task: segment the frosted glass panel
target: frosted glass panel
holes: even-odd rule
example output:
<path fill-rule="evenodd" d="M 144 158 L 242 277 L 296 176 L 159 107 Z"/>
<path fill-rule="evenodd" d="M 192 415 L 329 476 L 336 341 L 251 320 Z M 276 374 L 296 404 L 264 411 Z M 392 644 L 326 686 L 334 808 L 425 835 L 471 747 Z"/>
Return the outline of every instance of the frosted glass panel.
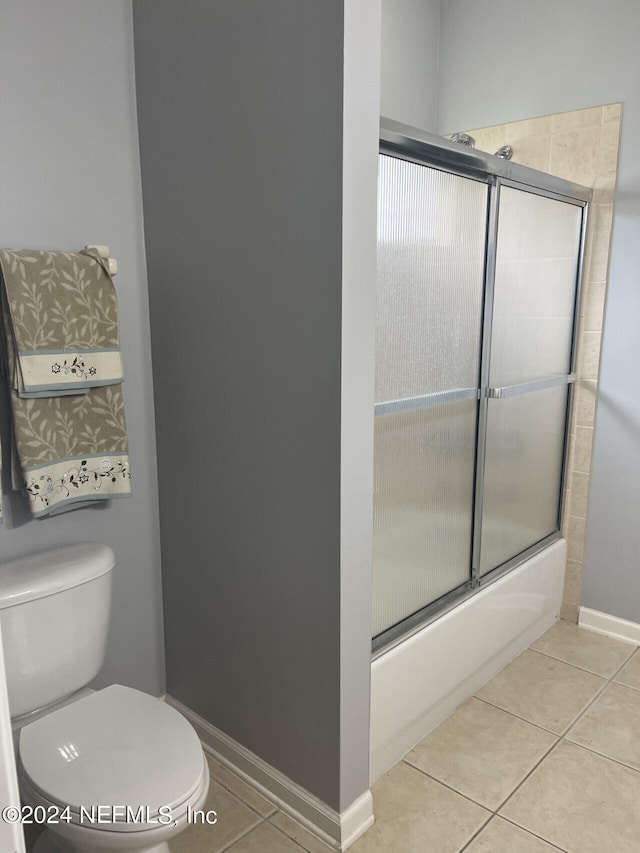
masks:
<path fill-rule="evenodd" d="M 508 398 L 488 401 L 487 441 L 485 470 L 480 571 L 483 575 L 558 529 L 558 521 L 568 388 L 564 386 Z"/>
<path fill-rule="evenodd" d="M 480 342 L 487 186 L 478 182 L 380 154 L 378 218 L 378 262 L 376 403 L 452 389 L 477 386 Z"/>
<path fill-rule="evenodd" d="M 470 575 L 471 533 L 471 512 L 474 482 L 475 438 L 477 402 L 460 401 L 421 410 L 375 417 L 375 481 L 373 603 L 373 634 L 378 634 L 468 580 Z"/>
<path fill-rule="evenodd" d="M 504 186 L 500 196 L 490 379 L 492 386 L 504 386 L 569 373 L 582 210 L 574 205 Z"/>

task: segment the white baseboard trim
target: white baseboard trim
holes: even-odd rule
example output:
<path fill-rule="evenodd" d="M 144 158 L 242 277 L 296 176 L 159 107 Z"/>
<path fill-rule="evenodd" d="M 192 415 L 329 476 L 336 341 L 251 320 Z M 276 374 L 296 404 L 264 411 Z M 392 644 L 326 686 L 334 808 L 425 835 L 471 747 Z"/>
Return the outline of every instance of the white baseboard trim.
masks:
<path fill-rule="evenodd" d="M 329 806 L 171 696 L 167 693 L 166 702 L 185 716 L 194 727 L 202 743 L 204 751 L 233 772 L 274 805 L 335 851 L 346 851 L 374 822 L 372 797 L 369 789 L 341 814 Z"/>
<path fill-rule="evenodd" d="M 640 645 L 640 623 L 630 621 L 602 612 L 580 606 L 578 623 L 580 627 L 635 645 Z"/>

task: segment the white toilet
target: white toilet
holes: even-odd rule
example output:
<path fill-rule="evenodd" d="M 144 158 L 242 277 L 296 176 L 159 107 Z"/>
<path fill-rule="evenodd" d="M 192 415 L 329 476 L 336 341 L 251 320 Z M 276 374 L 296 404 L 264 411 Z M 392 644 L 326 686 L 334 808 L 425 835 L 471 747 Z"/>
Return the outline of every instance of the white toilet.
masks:
<path fill-rule="evenodd" d="M 78 543 L 0 565 L 0 617 L 19 782 L 23 803 L 39 808 L 38 815 L 60 820 L 49 824 L 34 846 L 37 853 L 107 853 L 124 850 L 136 853 L 169 853 L 168 840 L 186 827 L 190 811 L 202 808 L 209 786 L 209 769 L 198 738 L 192 726 L 175 710 L 158 699 L 118 684 L 94 692 L 85 687 L 100 670 L 106 646 L 114 552 L 106 546 Z"/>

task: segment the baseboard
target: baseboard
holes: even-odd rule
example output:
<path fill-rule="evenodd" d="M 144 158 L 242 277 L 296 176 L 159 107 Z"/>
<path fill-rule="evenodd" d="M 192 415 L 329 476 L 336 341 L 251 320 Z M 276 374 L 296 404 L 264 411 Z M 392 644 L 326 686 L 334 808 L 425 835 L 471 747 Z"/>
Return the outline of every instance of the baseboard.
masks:
<path fill-rule="evenodd" d="M 578 624 L 585 629 L 636 645 L 640 645 L 640 624 L 602 612 L 580 606 Z"/>
<path fill-rule="evenodd" d="M 342 813 L 337 812 L 313 795 L 171 696 L 167 693 L 165 701 L 185 716 L 194 727 L 202 743 L 204 751 L 233 772 L 280 810 L 297 822 L 321 841 L 335 851 L 346 851 L 373 823 L 373 804 L 369 789 Z"/>

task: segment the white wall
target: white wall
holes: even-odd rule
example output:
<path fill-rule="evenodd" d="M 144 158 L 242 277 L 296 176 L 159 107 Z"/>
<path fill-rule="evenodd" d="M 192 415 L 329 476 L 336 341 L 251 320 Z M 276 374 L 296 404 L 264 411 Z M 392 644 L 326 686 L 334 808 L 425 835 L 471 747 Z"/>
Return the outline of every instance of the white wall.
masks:
<path fill-rule="evenodd" d="M 120 272 L 115 281 L 119 299 L 125 371 L 124 393 L 129 435 L 133 497 L 94 509 L 79 510 L 48 519 L 31 520 L 21 495 L 8 496 L 8 465 L 3 474 L 7 517 L 0 531 L 0 561 L 73 541 L 98 541 L 112 546 L 119 560 L 115 570 L 113 614 L 107 660 L 100 682 L 117 680 L 157 694 L 164 692 L 164 668 L 154 420 L 147 288 L 142 225 L 142 213 L 134 83 L 131 0 L 0 0 L 0 240 L 3 247 L 79 249 L 87 243 L 107 243 L 120 264 Z M 8 448 L 6 413 L 2 420 L 4 456 Z"/>
<path fill-rule="evenodd" d="M 382 0 L 381 85 L 380 108 L 381 115 L 435 133 L 437 114 L 437 80 L 440 0 Z"/>
<path fill-rule="evenodd" d="M 598 401 L 586 545 L 583 605 L 640 622 L 640 528 L 637 522 L 640 493 L 640 339 L 637 329 L 640 306 L 638 275 L 640 261 L 640 159 L 636 148 L 640 133 L 640 54 L 637 43 L 640 26 L 640 6 L 636 0 L 565 0 L 561 3 L 546 0 L 533 4 L 527 0 L 442 0 L 440 45 L 438 133 L 443 134 L 470 127 L 480 127 L 619 101 L 623 103 L 622 131 Z"/>

